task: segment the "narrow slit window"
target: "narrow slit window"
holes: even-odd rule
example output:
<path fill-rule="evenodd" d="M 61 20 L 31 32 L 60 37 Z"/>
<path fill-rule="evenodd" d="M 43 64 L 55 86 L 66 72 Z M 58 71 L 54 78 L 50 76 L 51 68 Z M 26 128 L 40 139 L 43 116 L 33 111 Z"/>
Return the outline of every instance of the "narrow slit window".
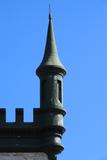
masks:
<path fill-rule="evenodd" d="M 46 96 L 46 80 L 43 80 L 42 83 L 41 89 L 42 87 L 41 92 L 41 97 L 43 104 L 45 102 Z"/>
<path fill-rule="evenodd" d="M 62 81 L 58 80 L 58 98 L 61 103 L 62 103 L 62 91 L 61 82 Z"/>

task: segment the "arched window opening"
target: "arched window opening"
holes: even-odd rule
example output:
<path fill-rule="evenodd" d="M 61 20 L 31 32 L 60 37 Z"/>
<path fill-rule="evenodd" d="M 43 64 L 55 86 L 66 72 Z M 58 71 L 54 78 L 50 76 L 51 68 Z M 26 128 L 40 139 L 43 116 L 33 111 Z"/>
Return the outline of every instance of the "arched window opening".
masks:
<path fill-rule="evenodd" d="M 46 99 L 46 80 L 43 80 L 41 86 L 41 101 L 44 103 Z"/>
<path fill-rule="evenodd" d="M 58 80 L 58 98 L 61 103 L 62 103 L 62 89 L 61 82 L 62 81 Z"/>

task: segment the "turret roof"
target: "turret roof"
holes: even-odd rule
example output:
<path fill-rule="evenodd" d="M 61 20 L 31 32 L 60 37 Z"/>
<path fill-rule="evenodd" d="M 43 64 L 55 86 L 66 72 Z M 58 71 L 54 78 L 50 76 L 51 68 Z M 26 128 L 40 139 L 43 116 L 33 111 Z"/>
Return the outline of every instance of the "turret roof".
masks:
<path fill-rule="evenodd" d="M 48 28 L 47 37 L 45 49 L 44 56 L 42 61 L 40 65 L 37 70 L 37 74 L 41 68 L 43 69 L 45 67 L 50 67 L 59 68 L 63 70 L 65 72 L 66 72 L 65 68 L 61 62 L 59 58 L 57 49 L 55 39 L 53 28 L 52 19 L 51 13 L 49 13 L 49 21 Z"/>

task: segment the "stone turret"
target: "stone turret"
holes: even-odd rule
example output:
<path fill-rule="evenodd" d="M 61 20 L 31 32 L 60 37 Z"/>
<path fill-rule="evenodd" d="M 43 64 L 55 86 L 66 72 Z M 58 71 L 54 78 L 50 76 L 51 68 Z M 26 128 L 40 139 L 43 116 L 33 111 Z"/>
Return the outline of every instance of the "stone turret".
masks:
<path fill-rule="evenodd" d="M 56 45 L 53 28 L 52 21 L 52 17 L 50 13 L 49 14 L 49 23 L 48 27 L 47 38 L 45 50 L 44 56 L 42 61 L 39 67 L 37 68 L 36 73 L 39 76 L 40 80 L 40 107 L 42 108 L 46 108 L 50 107 L 54 108 L 57 106 L 58 108 L 62 108 L 63 106 L 63 78 L 66 73 L 66 69 L 65 68 L 61 62 L 59 58 Z"/>
<path fill-rule="evenodd" d="M 65 68 L 61 62 L 59 58 L 54 35 L 52 20 L 52 17 L 50 13 L 49 14 L 49 20 L 47 36 L 46 45 L 43 59 L 39 67 L 37 68 L 36 73 L 39 77 L 40 79 L 40 107 L 41 113 L 40 124 L 41 128 L 45 128 L 46 134 L 45 141 L 47 145 L 48 146 L 52 148 L 56 153 L 60 153 L 63 149 L 63 147 L 60 142 L 63 134 L 65 130 L 63 122 L 63 118 L 66 113 L 66 112 L 63 105 L 63 78 L 66 73 L 66 69 Z"/>

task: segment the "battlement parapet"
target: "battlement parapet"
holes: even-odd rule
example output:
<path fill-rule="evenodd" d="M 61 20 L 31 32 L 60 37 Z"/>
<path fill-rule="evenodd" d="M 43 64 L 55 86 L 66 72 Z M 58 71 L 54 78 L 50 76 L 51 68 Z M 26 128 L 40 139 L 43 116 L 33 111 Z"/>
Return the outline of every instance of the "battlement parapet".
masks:
<path fill-rule="evenodd" d="M 62 145 L 61 146 L 61 141 L 62 135 L 65 130 L 64 126 L 63 125 L 63 115 L 64 117 L 62 110 L 58 109 L 48 109 L 34 108 L 33 111 L 33 121 L 31 122 L 24 122 L 24 109 L 22 108 L 16 108 L 15 113 L 15 122 L 6 122 L 6 110 L 5 108 L 1 108 L 0 111 L 0 152 L 45 152 L 48 154 L 52 153 L 53 154 L 57 154 L 61 152 L 64 149 Z"/>
<path fill-rule="evenodd" d="M 24 125 L 22 126 L 30 125 L 28 126 L 32 125 L 31 126 L 36 123 L 36 113 L 38 109 L 39 108 L 36 109 L 35 107 L 33 110 L 33 122 L 24 122 L 24 109 L 22 108 L 16 108 L 15 111 L 15 122 L 6 122 L 6 108 L 0 108 L 0 127 L 8 126 L 6 127 L 10 126 L 13 127 L 11 126 L 16 127 L 14 126 L 20 127 L 21 124 L 21 126 Z"/>

